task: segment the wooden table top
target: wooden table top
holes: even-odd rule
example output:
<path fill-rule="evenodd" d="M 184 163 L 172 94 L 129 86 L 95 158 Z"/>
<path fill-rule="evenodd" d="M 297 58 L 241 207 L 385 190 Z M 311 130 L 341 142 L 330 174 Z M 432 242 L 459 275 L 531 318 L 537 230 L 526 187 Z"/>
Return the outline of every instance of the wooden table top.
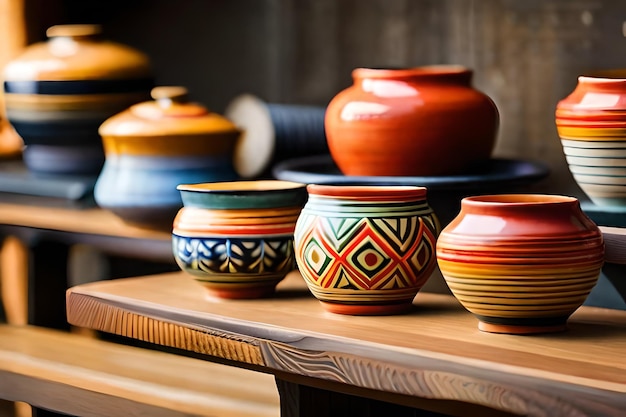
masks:
<path fill-rule="evenodd" d="M 626 312 L 586 307 L 580 309 L 570 318 L 568 331 L 549 335 L 519 336 L 482 333 L 477 328 L 477 322 L 452 296 L 424 293 L 418 295 L 412 312 L 406 315 L 375 317 L 342 316 L 326 312 L 308 291 L 300 275 L 295 272 L 280 284 L 276 297 L 256 300 L 221 300 L 208 297 L 200 285 L 184 273 L 176 273 L 87 284 L 68 289 L 67 299 L 68 321 L 72 324 L 264 368 L 269 372 L 283 372 L 378 391 L 424 398 L 460 401 L 516 414 L 538 416 L 622 416 L 626 407 Z"/>

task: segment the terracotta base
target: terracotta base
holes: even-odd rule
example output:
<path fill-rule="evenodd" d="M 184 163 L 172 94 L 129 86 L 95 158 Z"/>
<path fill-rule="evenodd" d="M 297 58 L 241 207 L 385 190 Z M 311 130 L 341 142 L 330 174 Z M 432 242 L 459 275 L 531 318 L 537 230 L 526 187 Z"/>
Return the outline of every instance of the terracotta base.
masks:
<path fill-rule="evenodd" d="M 545 326 L 533 326 L 517 325 L 499 324 L 487 323 L 479 320 L 478 329 L 485 332 L 505 334 L 519 334 L 517 335 L 529 334 L 552 333 L 565 331 L 567 329 L 565 321 L 561 324 L 556 324 Z"/>
<path fill-rule="evenodd" d="M 272 285 L 272 286 L 244 287 L 229 289 L 219 289 L 206 287 L 209 294 L 211 296 L 223 299 L 247 299 L 266 298 L 274 295 L 276 285 Z"/>
<path fill-rule="evenodd" d="M 333 303 L 320 301 L 325 310 L 335 314 L 354 315 L 393 315 L 406 313 L 410 311 L 412 307 L 412 303 L 410 302 L 398 304 L 378 305 L 360 305 Z"/>

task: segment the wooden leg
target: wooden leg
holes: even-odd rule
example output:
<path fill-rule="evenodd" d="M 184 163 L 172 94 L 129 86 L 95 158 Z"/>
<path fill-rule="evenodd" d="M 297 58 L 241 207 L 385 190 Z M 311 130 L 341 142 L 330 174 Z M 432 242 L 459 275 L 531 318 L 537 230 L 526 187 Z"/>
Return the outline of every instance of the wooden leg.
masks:
<path fill-rule="evenodd" d="M 27 290 L 28 274 L 27 270 L 28 266 L 28 249 L 20 240 L 13 236 L 9 236 L 4 239 L 0 253 L 0 285 L 2 301 L 7 323 L 14 325 L 25 325 L 28 320 L 28 297 Z M 26 417 L 32 414 L 31 407 L 27 404 L 18 402 L 13 405 L 15 417 Z"/>
<path fill-rule="evenodd" d="M 32 244 L 30 249 L 16 237 L 8 237 L 4 240 L 0 254 L 0 271 L 2 300 L 5 311 L 7 322 L 16 325 L 24 325 L 28 323 L 37 325 L 60 328 L 68 328 L 65 313 L 65 291 L 67 287 L 67 247 L 58 244 L 44 243 Z M 15 403 L 15 416 L 24 417 L 30 415 L 41 417 L 58 415 L 45 410 L 33 408 L 24 403 Z"/>
<path fill-rule="evenodd" d="M 446 417 L 447 415 L 368 398 L 335 392 L 294 383 L 276 378 L 277 385 L 280 397 L 281 411 L 281 417 L 315 417 L 319 416 L 332 417 L 343 417 L 358 416 L 362 417 L 377 416 L 412 417 Z"/>
<path fill-rule="evenodd" d="M 67 280 L 69 249 L 67 245 L 53 242 L 39 241 L 41 242 L 33 242 L 30 246 L 28 269 L 28 324 L 66 330 L 70 327 L 66 319 L 65 293 L 68 287 Z"/>
<path fill-rule="evenodd" d="M 65 293 L 68 287 L 68 268 L 69 246 L 54 242 L 38 241 L 29 244 L 28 281 L 28 323 L 33 325 L 66 330 L 70 328 L 66 316 Z M 52 417 L 65 415 L 50 411 L 32 407 L 32 417 Z"/>
<path fill-rule="evenodd" d="M 28 250 L 24 244 L 18 239 L 10 236 L 5 239 L 0 254 L 0 271 L 2 302 L 5 310 L 6 319 L 9 324 L 20 325 L 26 324 L 28 320 L 28 297 L 27 293 L 28 273 Z"/>

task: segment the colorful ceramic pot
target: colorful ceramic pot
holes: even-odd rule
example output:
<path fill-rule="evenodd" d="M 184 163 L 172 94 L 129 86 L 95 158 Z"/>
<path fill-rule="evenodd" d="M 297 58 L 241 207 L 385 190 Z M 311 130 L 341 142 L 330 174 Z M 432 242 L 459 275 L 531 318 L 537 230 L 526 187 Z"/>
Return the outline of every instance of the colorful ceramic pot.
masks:
<path fill-rule="evenodd" d="M 598 279 L 604 257 L 604 242 L 599 228 L 582 212 L 577 198 L 562 196 L 521 194 L 480 196 L 463 198 L 458 216 L 442 230 L 437 243 L 437 257 L 439 268 L 453 294 L 463 306 L 478 318 L 480 331 L 520 334 L 560 331 L 565 330 L 568 317 L 583 303 Z"/>
<path fill-rule="evenodd" d="M 626 206 L 626 78 L 604 78 L 580 76 L 577 86 L 571 94 L 556 105 L 556 125 L 571 173 L 580 187 L 595 204 L 601 206 Z"/>
<path fill-rule="evenodd" d="M 47 32 L 49 40 L 31 45 L 19 56 L 7 65 L 4 71 L 4 86 L 7 117 L 25 143 L 24 160 L 31 172 L 46 174 L 64 174 L 97 175 L 102 167 L 104 156 L 98 130 L 99 125 L 109 117 L 135 103 L 147 99 L 153 83 L 149 61 L 145 55 L 129 47 L 100 39 L 100 26 L 94 25 L 64 25 L 50 27 Z"/>
<path fill-rule="evenodd" d="M 183 205 L 180 194 L 176 188 L 179 184 L 234 180 L 237 176 L 233 168 L 232 160 L 233 150 L 240 132 L 230 121 L 198 104 L 187 102 L 187 90 L 182 87 L 157 87 L 152 90 L 154 100 L 137 104 L 105 121 L 99 129 L 106 154 L 106 161 L 94 189 L 96 202 L 102 207 L 111 211 L 127 222 L 141 226 L 170 230 L 175 215 Z"/>
<path fill-rule="evenodd" d="M 423 176 L 459 174 L 475 163 L 489 159 L 495 143 L 499 121 L 498 110 L 491 99 L 471 86 L 472 70 L 458 66 L 430 66 L 396 70 L 359 68 L 353 71 L 354 84 L 334 97 L 328 106 L 325 119 L 326 134 L 330 152 L 340 170 L 346 175 L 369 176 Z"/>
<path fill-rule="evenodd" d="M 410 309 L 415 295 L 428 279 L 435 268 L 435 244 L 440 225 L 436 216 L 428 204 L 425 188 L 409 186 L 352 186 L 308 185 L 309 198 L 296 224 L 295 237 L 296 260 L 300 271 L 313 295 L 320 300 L 326 309 L 335 313 L 357 315 L 376 315 L 401 313 Z"/>
<path fill-rule="evenodd" d="M 295 266 L 293 246 L 293 235 L 296 221 L 307 198 L 305 185 L 294 182 L 266 180 L 210 183 L 178 186 L 184 205 L 175 218 L 173 229 L 173 251 L 176 261 L 182 270 L 190 274 L 207 289 L 210 294 L 222 298 L 257 298 L 272 295 L 276 286 Z"/>

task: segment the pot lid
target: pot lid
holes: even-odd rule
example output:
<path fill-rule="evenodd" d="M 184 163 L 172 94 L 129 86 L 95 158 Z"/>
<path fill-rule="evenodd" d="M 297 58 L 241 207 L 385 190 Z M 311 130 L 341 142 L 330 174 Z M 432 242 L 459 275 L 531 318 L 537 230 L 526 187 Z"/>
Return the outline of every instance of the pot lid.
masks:
<path fill-rule="evenodd" d="M 135 104 L 128 109 L 108 119 L 99 127 L 100 136 L 161 136 L 184 135 L 196 135 L 226 133 L 238 134 L 239 130 L 230 120 L 209 110 L 201 104 L 188 101 L 188 90 L 181 86 L 160 86 L 152 89 L 151 96 L 154 100 Z"/>
<path fill-rule="evenodd" d="M 8 81 L 48 81 L 84 80 L 103 79 L 131 79 L 151 77 L 151 65 L 147 55 L 132 47 L 103 39 L 101 35 L 102 29 L 100 25 L 90 24 L 79 24 L 75 25 L 58 25 L 48 28 L 47 32 L 48 40 L 27 46 L 21 54 L 9 62 L 4 70 L 4 79 Z"/>

